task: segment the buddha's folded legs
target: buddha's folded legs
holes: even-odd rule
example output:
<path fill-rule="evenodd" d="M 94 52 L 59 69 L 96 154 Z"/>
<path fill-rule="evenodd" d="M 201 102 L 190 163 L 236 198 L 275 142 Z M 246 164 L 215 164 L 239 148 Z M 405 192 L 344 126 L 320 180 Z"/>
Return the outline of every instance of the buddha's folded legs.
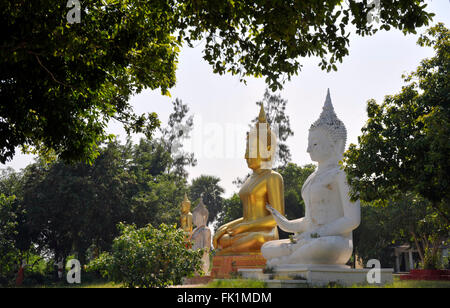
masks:
<path fill-rule="evenodd" d="M 227 234 L 223 236 L 218 241 L 218 245 L 221 249 L 219 253 L 220 254 L 251 253 L 259 253 L 262 245 L 267 242 L 275 240 L 278 238 L 276 232 L 260 231 L 253 232 L 249 232 L 243 233 L 233 236 Z"/>
<path fill-rule="evenodd" d="M 294 244 L 287 240 L 274 241 L 264 244 L 261 249 L 262 254 L 268 261 L 268 265 L 272 266 L 284 264 L 312 264 L 343 265 L 350 259 L 353 248 L 352 241 L 347 238 L 339 236 L 331 236 L 314 239 L 309 239 L 300 241 Z"/>
<path fill-rule="evenodd" d="M 285 239 L 283 240 L 279 240 L 271 241 L 264 243 L 262 247 L 261 248 L 261 252 L 264 258 L 269 261 L 272 260 L 276 261 L 277 260 L 283 257 L 285 257 L 289 256 L 292 252 L 292 244 L 290 240 L 289 239 Z"/>

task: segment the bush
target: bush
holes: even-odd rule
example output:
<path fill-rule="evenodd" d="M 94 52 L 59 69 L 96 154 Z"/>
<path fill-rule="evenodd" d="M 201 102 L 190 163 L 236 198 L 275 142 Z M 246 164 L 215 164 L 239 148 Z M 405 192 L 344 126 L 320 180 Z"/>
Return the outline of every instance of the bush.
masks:
<path fill-rule="evenodd" d="M 185 236 L 183 231 L 177 229 L 176 226 L 168 226 L 163 224 L 157 229 L 148 224 L 145 228 L 138 229 L 133 225 L 125 225 L 119 223 L 120 236 L 114 239 L 111 251 L 110 253 L 103 253 L 96 259 L 90 262 L 87 268 L 91 271 L 98 271 L 104 276 L 116 283 L 121 283 L 126 287 L 165 287 L 175 284 L 180 284 L 183 277 L 193 276 L 194 272 L 201 272 L 201 262 L 202 250 L 193 251 L 188 249 L 184 239 Z"/>

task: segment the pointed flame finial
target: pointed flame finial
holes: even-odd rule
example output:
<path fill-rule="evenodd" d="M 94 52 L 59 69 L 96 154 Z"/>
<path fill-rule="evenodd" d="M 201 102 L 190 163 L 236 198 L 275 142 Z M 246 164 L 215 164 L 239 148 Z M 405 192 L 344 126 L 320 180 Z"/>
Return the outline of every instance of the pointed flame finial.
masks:
<path fill-rule="evenodd" d="M 327 94 L 323 108 L 318 120 L 317 120 L 311 125 L 310 130 L 316 128 L 321 127 L 327 129 L 331 134 L 335 140 L 340 139 L 344 140 L 344 145 L 346 140 L 347 134 L 346 129 L 343 123 L 337 116 L 333 107 L 331 99 L 330 91 L 328 88 Z"/>
<path fill-rule="evenodd" d="M 330 91 L 328 87 L 327 94 L 324 106 L 325 107 L 334 109 L 332 105 L 332 103 L 330 93 Z"/>
<path fill-rule="evenodd" d="M 189 205 L 190 207 L 191 203 L 190 200 L 188 198 L 187 193 L 185 193 L 183 202 L 181 203 L 184 204 Z"/>
<path fill-rule="evenodd" d="M 258 117 L 258 121 L 259 123 L 263 123 L 267 122 L 266 116 L 264 108 L 263 103 L 261 103 L 260 108 L 259 116 Z"/>

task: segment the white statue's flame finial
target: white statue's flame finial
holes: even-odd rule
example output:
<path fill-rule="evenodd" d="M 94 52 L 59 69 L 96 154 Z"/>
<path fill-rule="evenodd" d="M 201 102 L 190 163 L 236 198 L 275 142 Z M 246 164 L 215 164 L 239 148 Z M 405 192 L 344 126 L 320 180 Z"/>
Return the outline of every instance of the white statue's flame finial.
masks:
<path fill-rule="evenodd" d="M 339 139 L 344 140 L 344 145 L 345 145 L 347 134 L 345 126 L 341 120 L 337 116 L 333 107 L 329 88 L 328 88 L 326 97 L 322 111 L 318 120 L 317 120 L 311 125 L 310 130 L 316 128 L 323 128 L 327 130 L 335 141 Z"/>
<path fill-rule="evenodd" d="M 334 110 L 331 99 L 330 92 L 330 91 L 328 87 L 327 94 L 325 102 L 323 109 L 330 109 L 334 111 Z"/>

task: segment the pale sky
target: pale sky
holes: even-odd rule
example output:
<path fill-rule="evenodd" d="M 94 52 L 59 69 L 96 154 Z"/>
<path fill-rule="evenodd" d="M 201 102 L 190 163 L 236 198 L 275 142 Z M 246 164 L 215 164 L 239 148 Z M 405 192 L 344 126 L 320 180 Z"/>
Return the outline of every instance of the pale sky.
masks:
<path fill-rule="evenodd" d="M 348 133 L 348 144 L 357 142 L 357 137 L 367 119 L 366 102 L 372 98 L 381 103 L 384 96 L 398 93 L 404 84 L 401 75 L 415 70 L 422 59 L 432 56 L 434 50 L 416 45 L 417 37 L 427 28 L 420 28 L 417 35 L 403 35 L 399 30 L 382 31 L 371 37 L 360 37 L 353 33 L 350 37 L 349 55 L 338 65 L 338 71 L 328 73 L 320 69 L 315 58 L 302 59 L 303 66 L 302 71 L 290 81 L 284 84 L 284 89 L 276 93 L 288 101 L 286 111 L 289 116 L 294 136 L 290 137 L 287 142 L 290 148 L 293 162 L 300 165 L 311 163 L 309 156 L 306 152 L 308 131 L 310 125 L 318 118 L 326 96 L 327 88 L 330 88 L 331 97 L 337 116 L 345 123 Z M 177 73 L 177 85 L 170 90 L 172 97 L 164 97 L 157 91 L 144 91 L 130 99 L 136 113 L 156 112 L 164 127 L 172 110 L 171 101 L 178 98 L 188 105 L 194 117 L 194 130 L 185 148 L 194 152 L 198 162 L 197 166 L 188 169 L 190 180 L 201 175 L 213 175 L 221 178 L 220 184 L 225 190 L 226 198 L 239 190 L 231 181 L 247 174 L 248 170 L 244 157 L 245 145 L 245 134 L 251 121 L 260 112 L 255 102 L 262 99 L 266 86 L 263 79 L 247 78 L 247 86 L 239 82 L 238 76 L 212 74 L 212 68 L 202 58 L 202 45 L 195 48 L 185 48 L 181 51 Z M 428 10 L 436 14 L 432 26 L 441 21 L 450 28 L 450 2 L 446 0 L 429 0 Z M 17 154 L 12 161 L 0 167 L 10 166 L 17 170 L 23 168 L 34 160 L 32 155 Z M 110 123 L 108 130 L 124 140 L 126 135 L 123 129 L 118 123 Z M 141 137 L 137 135 L 132 137 L 136 141 Z"/>

